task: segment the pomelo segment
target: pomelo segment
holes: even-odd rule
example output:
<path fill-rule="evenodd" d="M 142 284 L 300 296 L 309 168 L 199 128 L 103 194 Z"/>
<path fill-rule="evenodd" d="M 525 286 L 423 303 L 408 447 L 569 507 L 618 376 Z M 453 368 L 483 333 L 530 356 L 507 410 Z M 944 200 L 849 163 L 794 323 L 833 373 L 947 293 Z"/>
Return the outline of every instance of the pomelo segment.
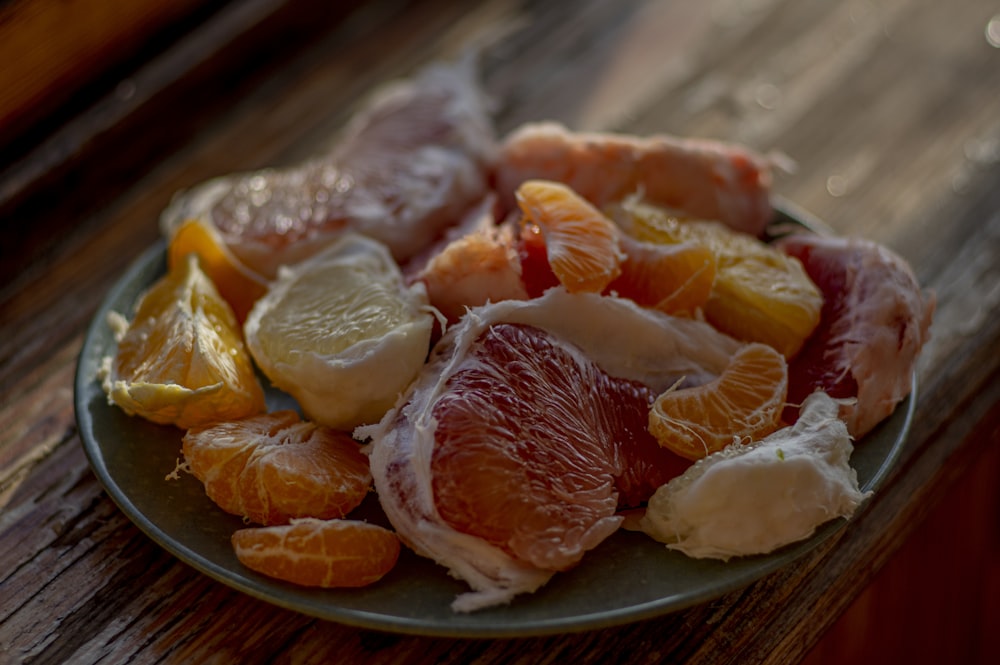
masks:
<path fill-rule="evenodd" d="M 192 217 L 214 226 L 233 255 L 249 269 L 272 280 L 281 265 L 291 265 L 313 255 L 348 230 L 362 233 L 386 243 L 396 260 L 403 261 L 433 242 L 447 227 L 452 225 L 488 191 L 487 175 L 497 150 L 486 98 L 476 84 L 473 58 L 452 65 L 438 64 L 427 67 L 411 79 L 394 83 L 377 92 L 352 120 L 332 149 L 300 165 L 236 174 L 207 181 L 176 197 L 160 218 L 165 237 L 171 237 L 175 228 Z"/>
<path fill-rule="evenodd" d="M 322 252 L 297 266 L 283 269 L 265 296 L 256 302 L 244 326 L 247 346 L 261 370 L 276 386 L 292 395 L 312 421 L 346 431 L 358 425 L 378 421 L 419 371 L 427 355 L 434 321 L 423 284 L 405 285 L 399 268 L 383 244 L 358 234 L 346 234 Z"/>
<path fill-rule="evenodd" d="M 899 402 L 910 393 L 917 356 L 930 336 L 930 328 L 936 301 L 933 293 L 924 292 L 906 262 L 889 249 L 869 240 L 800 234 L 788 237 L 779 242 L 779 248 L 801 261 L 809 275 L 822 290 L 825 300 L 819 328 L 789 365 L 789 402 L 792 406 L 786 413 L 786 420 L 795 420 L 796 406 L 815 390 L 822 390 L 834 397 L 856 399 L 842 404 L 840 412 L 852 436 L 858 439 L 891 414 Z"/>
<path fill-rule="evenodd" d="M 734 229 L 756 236 L 760 235 L 774 215 L 770 202 L 771 165 L 769 160 L 740 145 L 708 140 L 680 138 L 661 134 L 644 137 L 607 133 L 572 132 L 555 122 L 526 123 L 512 132 L 502 142 L 497 170 L 497 189 L 508 209 L 515 207 L 514 193 L 520 184 L 533 178 L 563 182 L 600 209 L 639 192 L 651 203 L 679 210 L 694 218 L 717 220 Z"/>
<path fill-rule="evenodd" d="M 780 547 L 810 537 L 819 525 L 837 517 L 849 518 L 870 493 L 861 493 L 856 473 L 848 464 L 853 447 L 845 426 L 837 417 L 837 403 L 821 391 L 810 396 L 803 406 L 802 416 L 796 424 L 782 429 L 754 444 L 731 446 L 699 461 L 682 475 L 670 481 L 653 495 L 640 526 L 648 535 L 692 557 L 724 559 L 771 552 Z"/>
<path fill-rule="evenodd" d="M 550 578 L 556 566 L 564 568 L 616 525 L 615 506 L 626 493 L 631 501 L 643 492 L 629 489 L 636 478 L 624 472 L 624 455 L 595 477 L 584 476 L 602 508 L 587 518 L 591 536 L 572 544 L 570 538 L 558 538 L 547 547 L 557 564 L 546 563 L 544 553 L 524 558 L 524 551 L 538 544 L 536 536 L 521 534 L 521 545 L 500 547 L 480 535 L 464 532 L 453 524 L 473 521 L 482 515 L 468 489 L 470 471 L 492 467 L 466 459 L 457 467 L 435 455 L 450 435 L 458 431 L 448 404 L 465 410 L 465 415 L 485 428 L 491 419 L 503 431 L 507 406 L 501 397 L 494 407 L 489 396 L 507 394 L 525 410 L 532 402 L 520 391 L 550 392 L 545 400 L 562 400 L 569 415 L 559 425 L 568 431 L 593 425 L 593 419 L 614 421 L 620 405 L 604 401 L 607 386 L 587 395 L 591 387 L 577 385 L 581 375 L 599 370 L 617 381 L 640 383 L 652 391 L 662 391 L 684 377 L 692 385 L 709 381 L 721 373 L 741 344 L 697 320 L 675 318 L 637 306 L 632 301 L 593 294 L 570 294 L 558 287 L 533 300 L 501 302 L 474 309 L 439 341 L 426 367 L 397 404 L 377 425 L 357 429 L 355 436 L 372 440 L 372 473 L 382 506 L 402 539 L 418 553 L 435 560 L 474 589 L 456 599 L 454 609 L 468 611 L 509 601 L 514 595 L 535 590 Z M 517 361 L 505 360 L 483 342 L 483 336 L 505 324 L 542 331 L 546 341 L 522 345 L 500 344 L 512 352 L 530 355 Z M 515 473 L 540 478 L 546 473 L 565 472 L 556 452 L 533 448 L 527 459 L 514 460 Z M 556 357 L 560 365 L 571 362 L 552 384 L 533 376 L 531 388 L 516 376 Z M 553 441 L 553 430 L 540 423 L 541 430 L 514 437 L 513 441 Z M 548 507 L 556 513 L 579 500 L 570 491 Z M 547 486 L 551 494 L 532 507 L 540 511 L 559 494 L 558 483 Z M 454 501 L 453 482 L 469 505 L 442 505 L 442 500 Z M 561 349 L 545 355 L 530 352 L 539 343 Z M 575 457 L 586 474 L 593 455 L 580 454 Z M 492 463 L 515 459 L 494 451 L 487 455 Z M 632 396 L 647 405 L 649 398 L 638 391 Z M 570 384 L 561 390 L 552 389 L 561 380 Z M 463 406 L 459 396 L 480 405 Z M 608 431 L 606 423 L 596 426 L 597 431 Z M 560 544 L 572 545 L 561 553 Z M 613 486 L 618 477 L 621 490 Z"/>

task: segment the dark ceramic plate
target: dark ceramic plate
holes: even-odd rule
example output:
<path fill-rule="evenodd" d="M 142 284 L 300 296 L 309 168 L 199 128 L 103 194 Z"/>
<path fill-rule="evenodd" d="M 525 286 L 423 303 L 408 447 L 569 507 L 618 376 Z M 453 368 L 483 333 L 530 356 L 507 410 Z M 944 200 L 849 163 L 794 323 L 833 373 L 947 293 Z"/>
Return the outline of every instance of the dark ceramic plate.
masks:
<path fill-rule="evenodd" d="M 238 563 L 230 545 L 230 533 L 243 526 L 240 519 L 222 512 L 206 496 L 200 482 L 183 472 L 178 480 L 166 480 L 180 456 L 181 431 L 132 417 L 109 405 L 96 377 L 102 357 L 114 354 L 115 341 L 106 321 L 109 310 L 131 317 L 137 296 L 165 272 L 165 249 L 162 241 L 139 258 L 109 293 L 88 330 L 79 361 L 76 379 L 76 412 L 84 448 L 94 472 L 117 505 L 150 538 L 187 564 L 224 584 L 267 602 L 317 617 L 366 628 L 413 634 L 464 637 L 501 637 L 546 634 L 605 627 L 659 615 L 704 602 L 743 587 L 797 559 L 844 527 L 845 519 L 826 524 L 811 538 L 768 555 L 723 562 L 691 559 L 640 534 L 621 530 L 594 550 L 574 570 L 559 574 L 537 593 L 516 598 L 510 605 L 467 614 L 454 614 L 449 605 L 456 595 L 468 589 L 431 561 L 404 550 L 396 567 L 381 581 L 364 589 L 330 590 L 301 588 L 256 574 Z M 911 420 L 915 393 L 857 446 L 851 460 L 863 490 L 877 489 L 898 457 Z M 374 494 L 352 516 L 387 525 Z M 775 222 L 817 227 L 805 214 L 782 205 Z M 267 396 L 270 408 L 283 408 L 295 405 L 288 396 L 272 390 Z"/>

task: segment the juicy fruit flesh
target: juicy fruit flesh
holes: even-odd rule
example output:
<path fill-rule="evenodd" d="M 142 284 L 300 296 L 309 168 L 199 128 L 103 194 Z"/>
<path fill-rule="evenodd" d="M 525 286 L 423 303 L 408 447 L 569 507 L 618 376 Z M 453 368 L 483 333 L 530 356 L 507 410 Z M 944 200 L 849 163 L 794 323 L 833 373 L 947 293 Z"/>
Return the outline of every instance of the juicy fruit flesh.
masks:
<path fill-rule="evenodd" d="M 379 420 L 422 367 L 428 351 L 434 320 L 423 284 L 406 285 L 400 269 L 382 243 L 357 234 L 346 234 L 319 254 L 298 265 L 283 270 L 267 294 L 256 303 L 243 327 L 249 350 L 261 371 L 277 386 L 296 399 L 304 414 L 315 422 L 346 431 Z"/>
<path fill-rule="evenodd" d="M 715 255 L 707 247 L 694 243 L 660 244 L 642 242 L 624 237 L 622 242 L 627 257 L 622 266 L 622 275 L 610 284 L 609 290 L 631 299 L 643 306 L 651 307 L 669 314 L 692 316 L 709 301 L 716 280 L 717 266 Z"/>
<path fill-rule="evenodd" d="M 295 518 L 309 517 L 327 519 L 343 517 L 360 504 L 371 486 L 371 475 L 367 457 L 362 453 L 358 444 L 346 434 L 305 422 L 293 411 L 279 411 L 268 414 L 191 430 L 182 439 L 182 450 L 192 474 L 204 484 L 208 496 L 225 511 L 262 525 L 284 524 Z"/>
<path fill-rule="evenodd" d="M 783 357 L 770 347 L 762 344 L 750 344 L 736 353 L 730 366 L 715 380 L 702 386 L 665 392 L 657 398 L 649 415 L 649 429 L 663 446 L 688 459 L 697 460 L 723 449 L 735 441 L 745 442 L 756 440 L 779 429 L 787 388 L 787 368 Z"/>
<path fill-rule="evenodd" d="M 890 250 L 873 242 L 856 238 L 828 237 L 799 234 L 781 239 L 779 247 L 800 260 L 825 293 L 827 301 L 820 326 L 790 366 L 790 398 L 789 419 L 795 418 L 795 407 L 814 390 L 821 389 L 832 395 L 855 398 L 841 404 L 840 414 L 852 436 L 859 438 L 892 413 L 900 401 L 909 394 L 916 360 L 929 335 L 936 300 L 933 293 L 925 293 L 905 261 Z"/>
<path fill-rule="evenodd" d="M 261 317 L 258 335 L 265 353 L 273 359 L 287 359 L 301 349 L 320 355 L 337 355 L 359 342 L 380 337 L 411 321 L 413 317 L 412 311 L 398 296 L 398 285 L 388 280 L 379 279 L 374 266 L 366 263 L 361 265 L 334 265 L 302 274 L 288 291 L 285 299 L 292 304 Z M 335 335 L 326 334 L 334 320 L 337 324 Z"/>
<path fill-rule="evenodd" d="M 190 252 L 198 255 L 204 270 L 222 296 L 232 308 L 239 322 L 243 322 L 255 302 L 267 291 L 267 281 L 241 264 L 230 252 L 217 231 L 211 225 L 194 218 L 183 223 L 173 232 L 168 249 L 168 266 L 172 267 L 182 262 Z"/>
<path fill-rule="evenodd" d="M 396 565 L 400 549 L 399 540 L 394 533 L 380 526 L 352 520 L 321 520 L 305 518 L 286 525 L 240 529 L 233 533 L 231 540 L 238 559 L 247 567 L 269 576 L 305 586 L 326 588 L 367 586 L 379 580 Z"/>
<path fill-rule="evenodd" d="M 555 182 L 532 180 L 521 184 L 516 193 L 518 203 L 528 221 L 538 226 L 544 238 L 548 263 L 559 280 L 571 293 L 584 292 L 601 293 L 621 272 L 620 264 L 624 257 L 618 245 L 618 234 L 615 225 L 588 202 L 566 186 Z"/>
<path fill-rule="evenodd" d="M 264 397 L 232 311 L 202 271 L 195 255 L 189 255 L 141 296 L 133 321 L 119 341 L 109 380 L 109 398 L 127 411 L 161 424 L 171 424 L 184 428 L 255 414 L 264 410 Z"/>
<path fill-rule="evenodd" d="M 299 262 L 320 251 L 347 231 L 360 232 L 384 242 L 400 262 L 422 251 L 488 191 L 487 172 L 496 152 L 495 135 L 489 115 L 489 103 L 476 84 L 473 58 L 466 58 L 452 65 L 437 64 L 422 69 L 413 78 L 384 86 L 356 113 L 330 149 L 321 152 L 312 160 L 294 165 L 235 174 L 204 182 L 174 200 L 160 218 L 166 232 L 193 216 L 215 227 L 234 256 L 245 266 L 270 279 L 276 276 L 280 266 Z"/>
<path fill-rule="evenodd" d="M 794 357 L 819 323 L 824 296 L 797 260 L 749 235 L 735 231 L 718 222 L 683 220 L 660 208 L 629 200 L 611 209 L 612 217 L 629 233 L 640 240 L 657 243 L 695 243 L 709 248 L 716 256 L 717 269 L 711 293 L 703 307 L 707 320 L 719 329 L 744 341 L 766 343 L 777 349 L 787 358 Z"/>
<path fill-rule="evenodd" d="M 646 414 L 653 394 L 643 385 L 610 377 L 587 360 L 534 327 L 501 324 L 491 327 L 472 349 L 463 369 L 449 378 L 446 392 L 432 410 L 437 426 L 431 466 L 436 507 L 444 520 L 460 532 L 477 535 L 517 558 L 548 570 L 565 569 L 618 528 L 621 519 L 614 514 L 622 501 L 640 502 L 679 468 L 670 456 L 653 454 L 657 444 L 645 431 Z M 643 479 L 630 472 L 645 450 L 645 471 L 656 470 Z"/>

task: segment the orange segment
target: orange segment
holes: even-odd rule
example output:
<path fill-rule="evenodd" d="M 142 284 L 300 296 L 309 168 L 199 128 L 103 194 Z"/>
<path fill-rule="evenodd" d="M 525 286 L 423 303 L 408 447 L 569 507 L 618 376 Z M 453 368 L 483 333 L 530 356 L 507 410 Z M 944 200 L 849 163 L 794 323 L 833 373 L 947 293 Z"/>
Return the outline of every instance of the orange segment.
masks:
<path fill-rule="evenodd" d="M 718 378 L 704 385 L 685 389 L 671 388 L 657 398 L 649 414 L 649 429 L 661 445 L 687 459 L 696 460 L 723 449 L 735 440 L 756 440 L 779 429 L 781 412 L 785 402 L 788 382 L 786 361 L 782 355 L 767 345 L 755 343 L 744 347 L 735 354 L 731 363 Z"/>
<path fill-rule="evenodd" d="M 232 311 L 200 267 L 197 256 L 189 254 L 140 297 L 132 324 L 121 334 L 105 385 L 111 401 L 131 414 L 137 414 L 154 422 L 188 428 L 260 413 L 265 409 L 264 396 Z"/>
<path fill-rule="evenodd" d="M 622 275 L 610 284 L 610 290 L 633 300 L 640 305 L 657 309 L 673 315 L 691 315 L 704 306 L 709 299 L 716 276 L 716 257 L 708 247 L 694 243 L 662 244 L 639 241 L 623 235 L 622 245 L 627 257 L 622 266 Z"/>
<path fill-rule="evenodd" d="M 187 254 L 194 253 L 200 257 L 202 268 L 216 286 L 222 296 L 232 308 L 239 322 L 243 322 L 256 300 L 263 296 L 267 289 L 268 281 L 245 266 L 230 252 L 217 231 L 213 226 L 198 219 L 189 219 L 179 226 L 172 235 L 168 249 L 168 266 L 172 267 L 180 263 Z"/>
<path fill-rule="evenodd" d="M 367 456 L 361 452 L 359 444 L 346 434 L 302 420 L 296 412 L 287 410 L 189 430 L 183 438 L 182 450 L 191 472 L 205 485 L 207 495 L 223 509 L 253 522 L 266 525 L 283 524 L 300 517 L 327 519 L 343 517 L 361 503 L 372 484 Z"/>
<path fill-rule="evenodd" d="M 237 558 L 247 567 L 268 576 L 305 586 L 329 588 L 366 586 L 379 580 L 395 566 L 400 550 L 400 542 L 395 533 L 377 525 L 351 520 L 322 520 L 304 518 L 287 525 L 241 529 L 234 532 L 231 539 Z"/>
<path fill-rule="evenodd" d="M 824 297 L 797 259 L 790 257 L 752 236 L 736 231 L 718 222 L 682 220 L 662 209 L 629 200 L 613 210 L 613 216 L 629 233 L 642 240 L 663 243 L 695 242 L 709 248 L 716 255 L 717 271 L 711 294 L 703 308 L 707 320 L 722 331 L 744 341 L 766 343 L 777 349 L 787 358 L 793 357 L 818 325 Z"/>
<path fill-rule="evenodd" d="M 562 285 L 571 293 L 584 292 L 601 293 L 621 272 L 621 263 L 624 257 L 619 247 L 617 227 L 591 204 L 563 184 L 539 180 L 530 180 L 521 184 L 516 193 L 518 203 L 527 219 L 539 227 L 544 238 L 549 264 Z"/>

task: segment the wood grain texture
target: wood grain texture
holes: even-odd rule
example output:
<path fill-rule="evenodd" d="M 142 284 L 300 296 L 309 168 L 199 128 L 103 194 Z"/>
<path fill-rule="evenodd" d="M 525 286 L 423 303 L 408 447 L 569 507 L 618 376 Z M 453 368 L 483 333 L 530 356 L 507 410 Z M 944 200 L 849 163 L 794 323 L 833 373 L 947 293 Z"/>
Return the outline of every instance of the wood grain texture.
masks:
<path fill-rule="evenodd" d="M 678 0 L 556 3 L 525 0 L 489 0 L 476 4 L 426 0 L 417 2 L 375 1 L 334 16 L 294 20 L 283 3 L 256 2 L 239 12 L 220 13 L 159 57 L 136 67 L 135 80 L 152 85 L 139 104 L 102 100 L 115 119 L 85 114 L 55 135 L 74 140 L 65 160 L 36 151 L 36 176 L 3 179 L 11 206 L 4 222 L 3 263 L 12 267 L 0 282 L 0 663 L 306 662 L 423 663 L 791 663 L 805 659 L 811 665 L 860 658 L 867 642 L 845 643 L 860 631 L 876 636 L 886 620 L 871 582 L 904 594 L 907 580 L 893 576 L 894 554 L 932 537 L 920 527 L 941 505 L 959 511 L 976 535 L 948 566 L 983 566 L 985 584 L 942 601 L 980 634 L 978 646 L 950 652 L 966 662 L 989 662 L 997 647 L 983 635 L 997 611 L 997 542 L 995 476 L 978 470 L 996 462 L 1000 390 L 1000 53 L 983 36 L 997 8 L 985 0 L 792 1 Z M 424 61 L 453 57 L 473 44 L 482 50 L 483 84 L 496 100 L 497 126 L 504 132 L 529 119 L 552 118 L 578 128 L 712 136 L 788 155 L 797 169 L 778 178 L 777 192 L 817 214 L 841 233 L 858 233 L 885 243 L 906 257 L 939 301 L 932 338 L 920 363 L 917 417 L 899 464 L 884 488 L 837 537 L 803 560 L 744 589 L 688 610 L 615 628 L 531 639 L 473 640 L 433 639 L 360 630 L 286 611 L 237 593 L 182 564 L 150 541 L 114 506 L 89 470 L 74 423 L 72 385 L 83 330 L 109 287 L 158 234 L 156 216 L 174 192 L 219 174 L 304 159 L 332 140 L 358 102 L 385 80 L 409 74 Z M 972 482 L 993 512 L 960 502 L 952 491 Z M 279 57 L 266 37 L 270 24 L 280 35 L 300 40 Z M 967 633 L 923 636 L 941 654 Z M 220 84 L 241 60 L 271 65 L 243 71 L 237 85 Z M 31 232 L 13 232 L 10 220 L 31 218 Z M 840 643 L 824 651 L 824 634 Z M 906 573 L 933 577 L 933 568 Z"/>

